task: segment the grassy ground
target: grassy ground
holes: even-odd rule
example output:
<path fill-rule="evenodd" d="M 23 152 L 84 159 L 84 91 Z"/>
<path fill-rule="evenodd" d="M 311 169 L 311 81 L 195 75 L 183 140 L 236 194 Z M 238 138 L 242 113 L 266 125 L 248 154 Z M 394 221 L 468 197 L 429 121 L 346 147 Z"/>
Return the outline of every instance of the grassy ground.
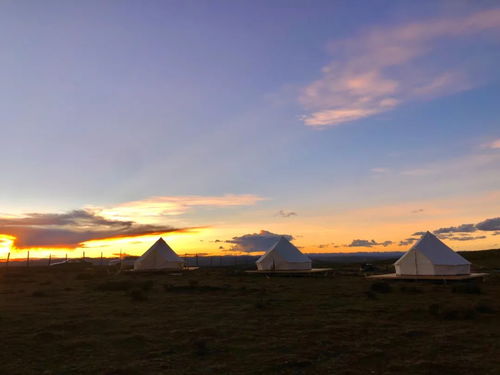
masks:
<path fill-rule="evenodd" d="M 400 282 L 385 283 L 367 280 L 357 273 L 357 265 L 334 265 L 336 275 L 329 277 L 279 277 L 267 278 L 262 275 L 245 275 L 241 269 L 202 269 L 179 275 L 116 274 L 101 268 L 71 271 L 43 267 L 0 269 L 0 374 L 314 374 L 500 374 L 500 274 L 494 272 L 483 284 L 463 283 L 443 285 L 428 283 Z M 500 266 L 500 252 L 470 254 L 483 272 Z"/>

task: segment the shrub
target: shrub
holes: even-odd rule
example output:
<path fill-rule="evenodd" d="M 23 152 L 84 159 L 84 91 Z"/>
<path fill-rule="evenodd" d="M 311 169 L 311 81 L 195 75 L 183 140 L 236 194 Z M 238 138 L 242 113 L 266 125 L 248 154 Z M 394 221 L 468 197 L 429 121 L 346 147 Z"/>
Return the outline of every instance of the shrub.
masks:
<path fill-rule="evenodd" d="M 476 316 L 476 311 L 469 306 L 447 306 L 443 307 L 438 304 L 431 304 L 428 309 L 429 313 L 433 316 L 440 319 L 445 320 L 465 320 L 474 319 Z"/>
<path fill-rule="evenodd" d="M 495 310 L 489 303 L 484 301 L 479 301 L 481 302 L 477 303 L 474 310 L 480 313 L 494 313 L 495 311 Z"/>
<path fill-rule="evenodd" d="M 476 313 L 473 309 L 468 307 L 464 308 L 460 308 L 454 307 L 456 308 L 449 308 L 444 310 L 441 314 L 441 318 L 445 320 L 468 320 L 473 319 L 476 317 Z"/>
<path fill-rule="evenodd" d="M 368 299 L 374 299 L 372 300 L 378 299 L 377 295 L 373 292 L 371 291 L 369 291 L 365 292 L 365 294 Z"/>
<path fill-rule="evenodd" d="M 205 339 L 201 338 L 193 341 L 193 344 L 194 354 L 198 356 L 203 356 L 209 353 L 208 345 L 208 341 Z"/>
<path fill-rule="evenodd" d="M 419 288 L 415 286 L 401 286 L 400 289 L 401 292 L 411 294 L 419 294 L 423 292 L 422 289 Z"/>
<path fill-rule="evenodd" d="M 266 302 L 265 304 L 264 299 L 265 298 L 261 297 L 254 303 L 254 307 L 258 309 L 262 309 L 261 310 L 265 308 L 266 306 Z"/>
<path fill-rule="evenodd" d="M 479 285 L 472 283 L 470 284 L 461 284 L 453 286 L 452 291 L 453 293 L 474 294 L 481 294 L 481 289 Z"/>
<path fill-rule="evenodd" d="M 165 291 L 165 292 L 169 292 L 170 291 L 173 289 L 173 285 L 168 283 L 167 283 L 163 285 L 163 287 Z"/>
<path fill-rule="evenodd" d="M 370 288 L 372 290 L 371 291 L 379 293 L 388 293 L 392 291 L 392 287 L 386 282 L 381 281 L 377 281 L 372 284 Z"/>
<path fill-rule="evenodd" d="M 428 309 L 429 313 L 434 316 L 438 317 L 441 311 L 441 307 L 440 305 L 436 303 L 437 304 L 431 304 Z"/>
<path fill-rule="evenodd" d="M 34 292 L 33 290 L 32 296 L 35 297 L 46 297 L 47 295 L 47 293 L 45 291 L 41 290 L 35 290 Z"/>
<path fill-rule="evenodd" d="M 104 291 L 127 291 L 131 289 L 134 285 L 130 280 L 120 280 L 118 281 L 114 280 L 110 280 L 99 284 L 96 288 L 97 290 Z"/>
<path fill-rule="evenodd" d="M 130 296 L 133 301 L 135 301 L 140 302 L 145 301 L 148 299 L 148 295 L 145 293 L 143 289 L 137 288 L 133 288 L 129 293 Z"/>
<path fill-rule="evenodd" d="M 199 283 L 198 280 L 194 280 L 192 279 L 188 281 L 189 287 L 194 288 L 198 287 Z"/>
<path fill-rule="evenodd" d="M 95 278 L 97 276 L 93 273 L 85 272 L 81 273 L 79 273 L 75 275 L 75 280 L 90 280 Z"/>
<path fill-rule="evenodd" d="M 141 283 L 140 284 L 141 289 L 145 291 L 149 291 L 153 288 L 154 284 L 154 281 L 152 280 L 146 280 Z"/>

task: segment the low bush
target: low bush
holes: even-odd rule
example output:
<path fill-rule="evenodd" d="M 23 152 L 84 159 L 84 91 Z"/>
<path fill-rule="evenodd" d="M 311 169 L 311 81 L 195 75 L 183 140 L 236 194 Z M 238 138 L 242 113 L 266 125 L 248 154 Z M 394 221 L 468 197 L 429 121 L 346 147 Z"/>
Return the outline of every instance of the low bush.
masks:
<path fill-rule="evenodd" d="M 481 301 L 477 303 L 474 310 L 480 313 L 494 313 L 495 311 L 495 310 L 488 302 L 484 301 Z"/>
<path fill-rule="evenodd" d="M 380 281 L 378 281 L 371 284 L 370 290 L 377 293 L 390 293 L 392 290 L 392 288 L 390 284 L 386 282 Z"/>
<path fill-rule="evenodd" d="M 415 286 L 402 286 L 401 285 L 400 290 L 402 293 L 413 294 L 419 294 L 423 292 L 424 291 L 420 288 Z"/>
<path fill-rule="evenodd" d="M 153 280 L 146 280 L 138 284 L 138 285 L 141 289 L 145 291 L 149 291 L 153 289 L 154 285 L 155 284 Z"/>
<path fill-rule="evenodd" d="M 441 307 L 440 305 L 436 303 L 437 304 L 431 304 L 428 308 L 428 312 L 432 315 L 436 317 L 438 317 L 441 311 Z"/>
<path fill-rule="evenodd" d="M 209 353 L 208 340 L 203 338 L 198 338 L 200 339 L 197 339 L 192 342 L 194 354 L 198 356 L 204 356 L 208 354 Z"/>
<path fill-rule="evenodd" d="M 365 296 L 369 299 L 376 300 L 374 299 L 378 299 L 377 295 L 373 292 L 371 291 L 367 291 L 366 293 L 365 291 Z"/>
<path fill-rule="evenodd" d="M 265 302 L 263 297 L 261 297 L 254 303 L 254 307 L 257 309 L 261 310 L 267 307 L 267 304 Z"/>
<path fill-rule="evenodd" d="M 32 292 L 32 296 L 35 297 L 47 297 L 47 293 L 45 291 L 41 290 L 36 290 Z"/>
<path fill-rule="evenodd" d="M 473 309 L 469 307 L 450 307 L 452 308 L 447 308 L 443 310 L 441 314 L 441 318 L 444 320 L 467 320 L 474 319 L 476 316 L 476 311 Z"/>
<path fill-rule="evenodd" d="M 97 285 L 96 289 L 102 291 L 127 291 L 134 287 L 135 286 L 133 282 L 129 280 L 109 280 Z"/>
<path fill-rule="evenodd" d="M 198 287 L 199 283 L 199 281 L 197 280 L 192 280 L 192 279 L 188 281 L 189 287 L 194 288 Z"/>
<path fill-rule="evenodd" d="M 431 304 L 428 309 L 429 313 L 433 316 L 439 319 L 446 320 L 468 320 L 476 318 L 476 310 L 468 306 L 442 306 L 439 304 Z"/>
<path fill-rule="evenodd" d="M 221 291 L 226 290 L 224 287 L 205 285 L 198 285 L 198 282 L 194 283 L 194 284 L 190 282 L 189 285 L 180 285 L 176 286 L 168 283 L 163 285 L 165 292 L 186 292 L 190 293 L 191 292 L 195 293 L 196 292 L 208 292 Z M 228 291 L 232 289 L 227 289 Z"/>
<path fill-rule="evenodd" d="M 480 286 L 474 283 L 470 283 L 466 284 L 460 284 L 453 286 L 452 291 L 453 293 L 472 294 L 481 294 L 481 290 Z"/>
<path fill-rule="evenodd" d="M 135 301 L 140 302 L 145 301 L 148 299 L 148 295 L 147 294 L 143 289 L 139 288 L 134 288 L 130 290 L 129 294 L 132 300 Z"/>
<path fill-rule="evenodd" d="M 75 279 L 78 280 L 91 280 L 97 277 L 95 273 L 87 272 L 83 272 L 75 275 Z"/>

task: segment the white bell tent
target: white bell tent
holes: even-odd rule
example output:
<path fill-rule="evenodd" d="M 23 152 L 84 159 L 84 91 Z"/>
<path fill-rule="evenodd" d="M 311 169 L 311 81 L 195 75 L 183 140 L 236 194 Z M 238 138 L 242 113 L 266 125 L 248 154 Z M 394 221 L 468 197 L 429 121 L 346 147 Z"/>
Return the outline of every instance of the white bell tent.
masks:
<path fill-rule="evenodd" d="M 256 263 L 258 270 L 272 271 L 295 270 L 311 270 L 311 260 L 285 238 L 281 237 L 278 242 L 257 260 Z"/>
<path fill-rule="evenodd" d="M 184 261 L 176 254 L 162 238 L 160 238 L 140 257 L 134 262 L 134 270 L 150 270 L 173 269 L 182 269 L 184 265 Z"/>
<path fill-rule="evenodd" d="M 426 232 L 403 256 L 394 263 L 397 275 L 465 275 L 470 274 L 470 262 L 469 262 L 446 245 L 430 232 Z"/>

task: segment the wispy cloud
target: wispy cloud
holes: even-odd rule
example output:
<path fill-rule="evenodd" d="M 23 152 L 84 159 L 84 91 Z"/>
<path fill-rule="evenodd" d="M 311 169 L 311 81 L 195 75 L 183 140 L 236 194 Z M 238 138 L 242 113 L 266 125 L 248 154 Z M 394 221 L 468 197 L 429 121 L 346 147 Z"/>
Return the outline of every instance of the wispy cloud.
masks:
<path fill-rule="evenodd" d="M 488 238 L 484 235 L 473 236 L 470 234 L 479 231 L 486 232 L 495 232 L 491 234 L 496 236 L 496 231 L 500 231 L 500 217 L 496 217 L 487 219 L 475 224 L 470 223 L 457 225 L 458 226 L 443 227 L 432 231 L 440 238 L 455 241 L 467 241 Z M 420 236 L 426 233 L 421 231 L 413 233 L 412 236 Z M 403 240 L 400 244 L 403 244 Z"/>
<path fill-rule="evenodd" d="M 487 238 L 487 236 L 483 235 L 479 236 L 447 236 L 443 238 L 454 241 L 470 241 Z"/>
<path fill-rule="evenodd" d="M 297 213 L 293 211 L 280 210 L 276 215 L 277 216 L 287 218 L 294 216 L 297 216 Z"/>
<path fill-rule="evenodd" d="M 500 217 L 495 217 L 497 218 L 493 218 L 487 219 L 481 222 L 476 224 L 476 228 L 482 231 L 499 231 L 500 229 Z"/>
<path fill-rule="evenodd" d="M 91 207 L 91 209 L 98 212 L 102 217 L 124 220 L 131 219 L 141 222 L 152 222 L 167 216 L 173 216 L 180 215 L 185 213 L 194 207 L 220 207 L 243 206 L 253 205 L 265 199 L 258 196 L 250 194 L 240 195 L 234 195 L 230 194 L 222 196 L 163 196 L 153 197 L 141 200 L 123 203 L 112 207 Z"/>
<path fill-rule="evenodd" d="M 400 241 L 398 245 L 401 246 L 407 246 L 413 244 L 416 240 L 417 242 L 418 238 L 410 237 Z"/>
<path fill-rule="evenodd" d="M 411 169 L 405 170 L 401 172 L 402 175 L 411 176 L 424 176 L 432 174 L 437 172 L 436 170 L 429 168 L 414 168 L 416 169 Z"/>
<path fill-rule="evenodd" d="M 446 173 L 462 173 L 465 171 L 477 171 L 478 169 L 496 167 L 500 159 L 500 153 L 496 151 L 484 152 L 471 154 L 452 159 L 436 161 L 417 168 L 410 168 L 401 170 L 399 173 L 404 176 L 408 176 L 410 178 L 420 178 L 426 176 L 434 176 L 443 175 Z"/>
<path fill-rule="evenodd" d="M 464 16 L 452 18 L 441 18 L 403 25 L 377 29 L 363 33 L 356 37 L 331 44 L 331 52 L 335 55 L 335 59 L 322 69 L 323 76 L 303 89 L 299 101 L 311 112 L 302 119 L 306 125 L 315 127 L 332 126 L 367 117 L 390 110 L 405 102 L 421 99 L 427 99 L 462 91 L 477 86 L 481 81 L 457 61 L 439 59 L 425 60 L 426 55 L 441 56 L 440 47 L 445 40 L 479 34 L 498 34 L 500 30 L 500 8 L 477 12 Z M 447 45 L 447 54 L 452 46 Z"/>
<path fill-rule="evenodd" d="M 500 138 L 493 141 L 489 142 L 485 144 L 484 143 L 484 148 L 495 149 L 500 149 Z"/>
<path fill-rule="evenodd" d="M 389 240 L 381 242 L 376 242 L 374 239 L 370 240 L 356 239 L 351 242 L 352 243 L 346 246 L 349 247 L 368 247 L 381 246 L 385 247 L 390 245 L 394 243 L 393 242 Z"/>
<path fill-rule="evenodd" d="M 380 174 L 384 174 L 389 172 L 390 170 L 388 168 L 382 167 L 377 167 L 375 168 L 371 168 L 370 171 L 374 173 Z"/>
<path fill-rule="evenodd" d="M 477 231 L 476 225 L 472 224 L 461 224 L 463 225 L 448 227 L 440 228 L 434 231 L 434 233 L 438 234 L 447 233 L 468 233 Z"/>

